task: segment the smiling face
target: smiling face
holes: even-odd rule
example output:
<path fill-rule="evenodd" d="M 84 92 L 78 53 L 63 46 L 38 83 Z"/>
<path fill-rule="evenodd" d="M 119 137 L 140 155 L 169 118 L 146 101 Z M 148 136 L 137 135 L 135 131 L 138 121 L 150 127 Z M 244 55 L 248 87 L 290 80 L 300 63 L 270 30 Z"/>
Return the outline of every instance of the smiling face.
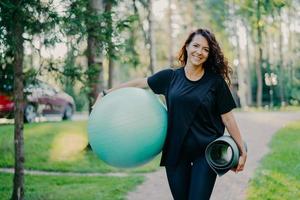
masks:
<path fill-rule="evenodd" d="M 201 65 L 207 60 L 209 53 L 209 48 L 208 41 L 202 35 L 198 34 L 196 34 L 193 38 L 191 42 L 186 46 L 187 56 L 187 65 L 191 65 L 195 67 L 203 66 Z"/>

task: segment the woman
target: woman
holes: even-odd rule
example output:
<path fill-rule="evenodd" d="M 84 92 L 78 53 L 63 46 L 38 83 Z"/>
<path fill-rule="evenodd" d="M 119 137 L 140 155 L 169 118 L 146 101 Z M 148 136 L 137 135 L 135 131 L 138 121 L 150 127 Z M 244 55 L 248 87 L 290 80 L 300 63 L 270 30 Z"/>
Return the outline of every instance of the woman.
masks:
<path fill-rule="evenodd" d="M 230 83 L 229 75 L 230 69 L 217 42 L 213 33 L 205 29 L 198 29 L 190 34 L 181 49 L 179 55 L 179 60 L 183 67 L 176 69 L 166 69 L 158 72 L 150 77 L 138 79 L 122 84 L 115 88 L 103 92 L 103 95 L 119 88 L 126 87 L 136 87 L 145 88 L 150 87 L 154 93 L 165 95 L 168 109 L 168 131 L 162 154 L 161 166 L 165 166 L 170 189 L 175 200 L 184 200 L 209 199 L 211 195 L 216 179 L 216 174 L 209 166 L 205 158 L 205 149 L 208 144 L 217 138 L 223 135 L 225 126 L 229 133 L 236 142 L 240 151 L 240 156 L 237 168 L 232 170 L 236 172 L 242 171 L 246 162 L 247 154 L 242 141 L 241 135 L 232 112 L 232 109 L 236 107 L 229 89 L 225 80 Z"/>

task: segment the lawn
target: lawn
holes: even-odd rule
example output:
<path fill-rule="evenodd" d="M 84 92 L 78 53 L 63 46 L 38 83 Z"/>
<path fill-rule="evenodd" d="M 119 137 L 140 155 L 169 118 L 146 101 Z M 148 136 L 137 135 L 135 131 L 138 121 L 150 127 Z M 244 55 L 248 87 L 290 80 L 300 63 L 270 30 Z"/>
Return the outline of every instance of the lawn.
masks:
<path fill-rule="evenodd" d="M 41 176 L 37 176 L 25 175 L 25 199 L 36 200 L 93 200 L 97 199 L 106 200 L 119 200 L 124 199 L 124 197 L 128 191 L 133 190 L 136 186 L 142 182 L 144 178 L 140 176 L 120 177 L 83 177 Z M 11 197 L 12 184 L 12 174 L 6 174 L 0 173 L 0 199 L 7 200 Z"/>
<path fill-rule="evenodd" d="M 256 171 L 254 179 L 251 180 L 249 188 L 247 192 L 247 200 L 263 200 L 268 199 L 277 200 L 281 200 L 300 199 L 300 121 L 297 122 L 292 123 L 287 126 L 279 131 L 272 139 L 270 146 L 271 149 L 269 154 L 265 156 L 260 167 Z"/>
<path fill-rule="evenodd" d="M 267 105 L 266 106 L 260 107 L 251 107 L 245 108 L 245 111 L 250 112 L 268 112 L 266 111 L 271 112 L 291 112 L 300 111 L 300 107 L 299 105 L 295 106 L 288 105 L 286 106 L 275 106 L 271 108 Z M 240 108 L 236 108 L 235 111 L 242 111 L 242 109 Z"/>
<path fill-rule="evenodd" d="M 158 169 L 160 157 L 159 155 L 151 162 L 141 167 L 125 170 L 114 168 L 107 165 L 97 158 L 95 154 L 91 150 L 87 150 L 86 147 L 88 143 L 87 134 L 87 122 L 85 121 L 76 122 L 70 121 L 65 122 L 52 122 L 42 123 L 26 124 L 24 128 L 25 154 L 25 168 L 28 169 L 54 171 L 90 172 L 118 172 L 123 171 L 131 173 L 142 172 L 149 172 Z M 13 154 L 14 150 L 13 141 L 13 125 L 2 125 L 0 128 L 0 168 L 9 168 L 14 166 L 14 159 Z"/>

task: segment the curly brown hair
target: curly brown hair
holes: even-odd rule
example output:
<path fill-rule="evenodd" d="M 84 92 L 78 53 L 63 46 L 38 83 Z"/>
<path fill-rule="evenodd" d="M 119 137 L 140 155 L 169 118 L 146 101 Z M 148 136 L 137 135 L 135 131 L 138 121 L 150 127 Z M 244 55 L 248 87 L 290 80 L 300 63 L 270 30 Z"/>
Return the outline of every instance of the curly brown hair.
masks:
<path fill-rule="evenodd" d="M 179 52 L 178 59 L 179 63 L 183 66 L 185 66 L 187 62 L 187 57 L 188 57 L 187 53 L 186 48 L 190 43 L 194 37 L 195 35 L 199 34 L 203 36 L 207 40 L 209 47 L 209 53 L 208 58 L 204 64 L 203 65 L 204 69 L 207 70 L 211 70 L 216 73 L 221 75 L 228 83 L 230 85 L 231 81 L 230 78 L 230 74 L 232 74 L 232 69 L 228 64 L 228 62 L 223 53 L 216 39 L 214 34 L 210 31 L 209 30 L 200 28 L 192 32 L 188 37 Z"/>

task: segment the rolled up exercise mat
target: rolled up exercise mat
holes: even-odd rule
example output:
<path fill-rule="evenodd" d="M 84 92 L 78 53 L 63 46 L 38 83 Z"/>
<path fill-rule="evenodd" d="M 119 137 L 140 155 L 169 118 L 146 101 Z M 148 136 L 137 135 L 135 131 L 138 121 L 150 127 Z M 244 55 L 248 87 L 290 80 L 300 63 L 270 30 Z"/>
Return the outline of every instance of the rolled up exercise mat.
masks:
<path fill-rule="evenodd" d="M 222 176 L 223 175 L 231 169 L 237 166 L 238 165 L 239 157 L 240 153 L 237 145 L 232 137 L 230 136 L 225 135 L 218 138 L 209 144 L 206 149 L 205 154 L 206 159 L 211 168 L 215 171 L 218 176 Z M 245 142 L 244 143 L 247 152 L 247 146 Z"/>

